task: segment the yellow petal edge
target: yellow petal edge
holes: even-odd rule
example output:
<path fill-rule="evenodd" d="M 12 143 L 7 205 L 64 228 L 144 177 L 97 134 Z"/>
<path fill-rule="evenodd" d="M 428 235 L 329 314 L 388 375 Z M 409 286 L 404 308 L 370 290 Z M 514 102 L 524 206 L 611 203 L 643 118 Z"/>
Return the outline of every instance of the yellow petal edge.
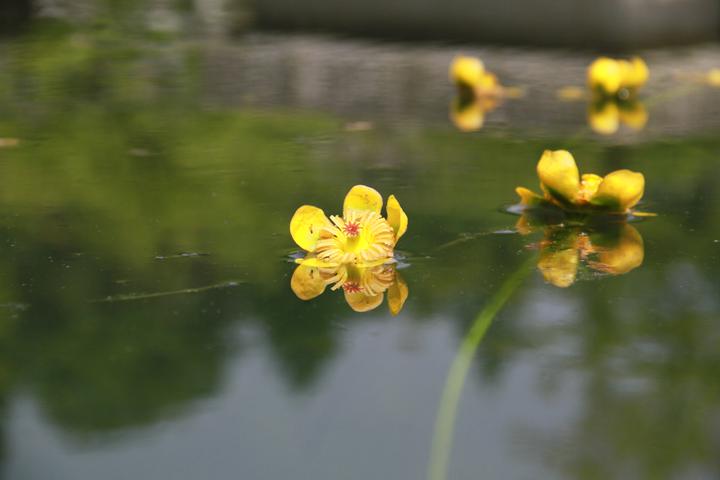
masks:
<path fill-rule="evenodd" d="M 471 88 L 475 88 L 481 81 L 485 71 L 483 62 L 478 58 L 466 56 L 458 56 L 452 62 L 450 70 L 450 79 L 459 85 Z"/>
<path fill-rule="evenodd" d="M 404 234 L 407 230 L 408 224 L 408 217 L 400 205 L 400 204 L 394 195 L 390 195 L 386 206 L 387 214 L 387 220 L 389 224 L 393 229 L 395 233 L 395 242 L 397 242 Z"/>
<path fill-rule="evenodd" d="M 297 209 L 290 222 L 290 232 L 293 239 L 302 249 L 309 252 L 314 250 L 322 227 L 330 224 L 329 220 L 321 209 L 317 207 L 309 205 L 303 205 Z"/>
<path fill-rule="evenodd" d="M 580 189 L 580 177 L 579 170 L 571 153 L 565 150 L 557 150 L 555 151 L 545 150 L 537 166 L 537 172 L 540 179 L 543 190 L 553 198 L 563 204 L 570 204 L 574 203 Z"/>
<path fill-rule="evenodd" d="M 387 292 L 388 304 L 389 309 L 392 315 L 397 315 L 402 309 L 409 294 L 409 289 L 405 281 L 400 274 L 396 270 L 395 277 L 395 281 L 389 288 Z"/>
<path fill-rule="evenodd" d="M 291 288 L 298 298 L 302 300 L 309 300 L 314 298 L 323 293 L 326 287 L 325 281 L 323 280 L 317 267 L 304 265 L 298 265 L 293 274 L 291 280 Z"/>
<path fill-rule="evenodd" d="M 606 208 L 615 212 L 624 213 L 637 204 L 643 196 L 645 182 L 643 174 L 625 169 L 612 172 L 604 177 L 595 194 L 589 201 L 594 205 Z"/>
<path fill-rule="evenodd" d="M 343 216 L 346 216 L 349 210 L 369 210 L 380 214 L 383 203 L 383 200 L 381 194 L 373 188 L 363 185 L 354 185 L 345 197 L 343 208 Z"/>

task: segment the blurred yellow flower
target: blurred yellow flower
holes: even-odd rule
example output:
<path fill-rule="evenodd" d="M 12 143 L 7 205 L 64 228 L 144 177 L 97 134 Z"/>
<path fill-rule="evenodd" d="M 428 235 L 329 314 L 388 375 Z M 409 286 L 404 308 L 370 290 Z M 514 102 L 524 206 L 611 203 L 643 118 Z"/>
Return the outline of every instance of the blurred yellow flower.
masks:
<path fill-rule="evenodd" d="M 329 219 L 320 208 L 308 205 L 299 207 L 290 221 L 290 232 L 293 239 L 303 250 L 314 254 L 319 261 L 329 265 L 337 265 L 350 263 L 362 266 L 381 263 L 392 260 L 395 245 L 408 228 L 408 218 L 394 195 L 390 195 L 386 206 L 387 218 L 383 218 L 380 213 L 383 205 L 382 196 L 373 188 L 362 185 L 355 185 L 345 197 L 342 216 L 331 215 Z"/>
<path fill-rule="evenodd" d="M 634 57 L 629 60 L 600 57 L 589 66 L 587 74 L 588 85 L 592 91 L 602 96 L 610 97 L 627 98 L 632 96 L 646 83 L 649 76 L 649 70 L 645 62 L 640 57 Z"/>
<path fill-rule="evenodd" d="M 593 279 L 599 275 L 622 275 L 640 266 L 644 259 L 644 243 L 641 235 L 634 227 L 624 222 L 579 227 L 545 226 L 544 239 L 539 243 L 540 253 L 538 261 L 538 269 L 548 283 L 561 288 L 568 287 L 574 283 L 581 272 L 587 271 Z M 526 218 L 521 218 L 519 232 L 530 233 L 528 227 L 531 222 Z"/>
<path fill-rule="evenodd" d="M 593 174 L 585 174 L 581 177 L 575 160 L 570 152 L 563 150 L 551 151 L 546 149 L 538 163 L 537 170 L 543 197 L 524 187 L 517 187 L 516 192 L 520 197 L 523 207 L 544 206 L 554 206 L 570 212 L 628 214 L 643 196 L 645 180 L 643 174 L 624 169 L 612 172 L 603 177 Z"/>
<path fill-rule="evenodd" d="M 331 265 L 320 262 L 314 256 L 310 255 L 304 259 L 298 260 L 299 264 L 295 270 L 291 279 L 291 288 L 298 298 L 305 300 L 313 299 L 323 293 L 329 284 L 332 291 L 342 288 L 348 305 L 357 312 L 366 312 L 374 309 L 382 303 L 386 291 L 387 293 L 389 311 L 396 316 L 402 308 L 409 293 L 408 286 L 398 272 L 394 263 L 388 263 L 371 266 L 359 266 L 355 264 L 349 264 Z"/>
<path fill-rule="evenodd" d="M 469 98 L 465 98 L 460 95 L 453 99 L 450 109 L 450 118 L 454 125 L 460 130 L 466 132 L 477 131 L 483 127 L 485 115 L 495 109 L 499 102 L 498 98 L 494 96 L 476 96 Z"/>
<path fill-rule="evenodd" d="M 720 87 L 720 68 L 713 68 L 707 73 L 706 78 L 707 83 L 711 86 L 716 87 Z"/>
<path fill-rule="evenodd" d="M 626 125 L 636 131 L 642 130 L 646 124 L 648 119 L 648 114 L 642 102 L 636 99 L 619 100 L 615 98 L 604 98 L 597 99 L 589 104 L 588 113 L 588 122 L 593 131 L 602 135 L 610 135 L 617 132 L 621 124 Z"/>
<path fill-rule="evenodd" d="M 478 58 L 466 56 L 457 56 L 453 61 L 450 67 L 450 79 L 455 83 L 462 93 L 465 92 L 478 96 L 489 95 L 498 95 L 502 93 L 502 88 L 495 74 L 486 71 L 483 62 Z"/>

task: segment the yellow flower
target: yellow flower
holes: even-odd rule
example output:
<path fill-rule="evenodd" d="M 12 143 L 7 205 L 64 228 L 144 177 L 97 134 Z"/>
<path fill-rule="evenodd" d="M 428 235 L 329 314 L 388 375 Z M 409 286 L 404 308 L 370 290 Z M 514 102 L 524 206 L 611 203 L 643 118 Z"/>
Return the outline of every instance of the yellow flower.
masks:
<path fill-rule="evenodd" d="M 603 177 L 593 174 L 585 174 L 581 177 L 576 163 L 573 157 L 568 151 L 563 150 L 551 151 L 546 149 L 537 165 L 537 171 L 544 196 L 539 195 L 524 187 L 517 187 L 516 192 L 520 197 L 522 206 L 529 207 L 543 205 L 552 205 L 571 212 L 588 213 L 603 213 L 626 214 L 639 202 L 644 192 L 644 176 L 640 173 L 624 169 L 612 172 Z"/>
<path fill-rule="evenodd" d="M 603 96 L 612 97 L 627 98 L 633 95 L 646 83 L 649 76 L 649 70 L 645 62 L 640 57 L 634 57 L 629 60 L 619 60 L 606 57 L 599 57 L 590 66 L 587 73 L 588 85 L 593 91 Z"/>
<path fill-rule="evenodd" d="M 346 301 L 351 308 L 358 312 L 366 312 L 374 309 L 382 303 L 386 291 L 387 293 L 389 311 L 396 316 L 402 308 L 408 296 L 409 291 L 407 285 L 393 263 L 370 266 L 360 266 L 353 264 L 330 265 L 318 262 L 316 258 L 310 256 L 302 260 L 294 272 L 291 281 L 291 289 L 301 300 L 309 300 L 321 295 L 329 284 L 332 290 L 343 289 Z"/>
<path fill-rule="evenodd" d="M 586 270 L 594 277 L 601 275 L 622 275 L 640 266 L 644 259 L 644 245 L 642 237 L 636 229 L 627 223 L 599 225 L 589 229 L 576 227 L 577 228 L 550 227 L 546 229 L 544 240 L 540 242 L 540 256 L 538 262 L 538 269 L 548 283 L 558 287 L 565 288 L 573 284 L 581 271 Z"/>
<path fill-rule="evenodd" d="M 363 265 L 382 263 L 393 259 L 394 248 L 397 242 L 407 229 L 408 218 L 394 195 L 390 195 L 386 208 L 387 219 L 380 215 L 383 202 L 382 196 L 375 190 L 363 185 L 355 185 L 348 193 L 345 198 L 342 217 L 333 215 L 328 218 L 320 208 L 308 205 L 304 205 L 297 209 L 290 223 L 290 232 L 293 239 L 302 249 L 315 255 L 319 261 L 332 265 L 348 263 Z"/>
<path fill-rule="evenodd" d="M 720 87 L 720 68 L 712 68 L 706 75 L 706 80 L 709 85 L 715 87 Z"/>
<path fill-rule="evenodd" d="M 498 102 L 497 97 L 489 97 L 485 96 L 479 97 L 475 96 L 469 99 L 459 95 L 452 101 L 450 109 L 450 117 L 454 125 L 460 130 L 465 132 L 476 131 L 483 127 L 485 114 L 491 111 L 497 106 Z"/>
<path fill-rule="evenodd" d="M 469 92 L 477 96 L 501 94 L 502 88 L 496 76 L 492 73 L 485 70 L 483 62 L 478 58 L 466 56 L 457 56 L 453 61 L 450 67 L 450 78 L 458 87 L 463 92 Z"/>
<path fill-rule="evenodd" d="M 637 131 L 643 129 L 648 119 L 648 114 L 641 102 L 635 99 L 621 100 L 614 98 L 603 97 L 590 103 L 588 111 L 588 122 L 593 131 L 602 135 L 610 135 L 616 133 L 621 123 Z"/>

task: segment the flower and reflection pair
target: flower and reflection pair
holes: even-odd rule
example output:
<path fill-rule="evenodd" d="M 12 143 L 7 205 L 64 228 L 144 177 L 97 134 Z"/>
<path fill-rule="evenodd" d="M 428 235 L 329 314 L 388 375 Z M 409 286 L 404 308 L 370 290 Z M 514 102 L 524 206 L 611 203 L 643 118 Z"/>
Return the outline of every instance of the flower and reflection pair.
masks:
<path fill-rule="evenodd" d="M 595 174 L 581 174 L 571 153 L 564 150 L 552 151 L 546 150 L 536 166 L 543 196 L 521 186 L 516 189 L 521 201 L 520 206 L 521 216 L 516 225 L 516 230 L 523 235 L 528 235 L 542 228 L 545 238 L 536 245 L 540 251 L 538 267 L 546 281 L 558 287 L 567 287 L 573 284 L 582 272 L 592 272 L 592 276 L 625 274 L 641 265 L 644 257 L 644 247 L 642 237 L 634 227 L 627 223 L 629 218 L 653 215 L 632 210 L 643 196 L 645 180 L 643 174 L 624 169 L 612 172 L 602 177 Z"/>
<path fill-rule="evenodd" d="M 386 207 L 386 217 L 381 216 L 383 198 L 375 189 L 362 185 L 355 185 L 347 194 L 344 201 L 342 216 L 333 215 L 328 218 L 320 208 L 306 204 L 297 209 L 290 223 L 290 233 L 294 240 L 306 253 L 304 258 L 296 260 L 298 265 L 291 279 L 291 289 L 301 300 L 309 300 L 322 294 L 329 285 L 332 290 L 342 289 L 348 304 L 354 311 L 363 312 L 373 310 L 381 304 L 387 291 L 389 309 L 393 315 L 399 313 L 408 295 L 407 285 L 397 271 L 394 247 L 407 230 L 408 218 L 394 195 L 389 196 Z"/>
<path fill-rule="evenodd" d="M 593 131 L 602 135 L 610 135 L 617 132 L 621 124 L 637 131 L 643 129 L 648 120 L 648 114 L 643 104 L 637 97 L 637 93 L 647 82 L 649 75 L 649 70 L 645 62 L 640 57 L 634 57 L 628 60 L 600 57 L 589 66 L 587 76 L 588 87 L 592 94 L 588 109 L 588 122 Z"/>
<path fill-rule="evenodd" d="M 649 76 L 649 70 L 642 58 L 634 57 L 628 60 L 599 57 L 587 69 L 587 82 L 590 93 L 590 101 L 588 107 L 588 122 L 593 131 L 606 136 L 616 133 L 622 124 L 636 131 L 643 129 L 648 120 L 648 114 L 643 104 L 637 97 L 637 92 L 644 86 Z M 477 131 L 483 127 L 486 114 L 494 110 L 505 97 L 512 96 L 513 90 L 502 86 L 496 75 L 486 70 L 482 61 L 478 58 L 466 56 L 457 56 L 450 65 L 450 78 L 457 88 L 457 94 L 450 104 L 450 119 L 459 130 L 466 132 Z M 575 87 L 563 89 L 562 98 L 577 100 L 585 97 L 584 91 Z"/>
<path fill-rule="evenodd" d="M 450 104 L 450 118 L 458 129 L 465 132 L 470 132 L 479 130 L 483 127 L 485 115 L 495 109 L 507 92 L 494 73 L 487 71 L 482 61 L 478 58 L 466 56 L 458 56 L 453 61 L 450 67 L 450 78 L 457 88 L 457 94 Z"/>

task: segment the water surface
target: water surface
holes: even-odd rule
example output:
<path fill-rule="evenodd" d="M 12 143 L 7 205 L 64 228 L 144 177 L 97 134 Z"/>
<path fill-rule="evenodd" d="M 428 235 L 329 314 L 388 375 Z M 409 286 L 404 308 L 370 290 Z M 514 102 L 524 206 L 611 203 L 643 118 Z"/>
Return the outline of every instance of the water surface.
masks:
<path fill-rule="evenodd" d="M 455 417 L 446 478 L 710 478 L 719 475 L 720 369 L 719 364 L 720 193 L 720 91 L 695 81 L 693 75 L 711 66 L 719 46 L 645 52 L 654 75 L 644 94 L 648 123 L 638 131 L 622 124 L 612 135 L 599 135 L 588 126 L 586 101 L 561 102 L 555 91 L 564 85 L 580 85 L 592 53 L 366 42 L 317 37 L 256 34 L 220 39 L 41 21 L 0 43 L 0 206 L 0 349 L 1 475 L 7 479 L 176 478 L 313 479 L 426 478 L 439 408 L 451 364 L 475 319 L 513 275 L 520 278 L 473 355 Z M 503 207 L 515 201 L 515 186 L 536 186 L 535 164 L 545 148 L 571 148 L 583 171 L 603 174 L 621 167 L 643 172 L 648 180 L 643 208 L 660 214 L 632 225 L 641 239 L 642 262 L 623 274 L 602 273 L 584 264 L 562 289 L 535 264 L 543 257 L 544 230 L 521 236 Z M 400 315 L 390 316 L 386 303 L 365 315 L 352 311 L 338 291 L 304 303 L 290 289 L 292 243 L 287 226 L 294 209 L 306 202 L 339 213 L 345 192 L 357 183 L 397 196 L 411 219 L 400 246 L 409 296 Z M 505 82 L 525 92 L 487 112 L 482 130 L 461 133 L 448 118 L 453 92 L 445 77 L 448 62 L 459 50 L 480 53 Z"/>

